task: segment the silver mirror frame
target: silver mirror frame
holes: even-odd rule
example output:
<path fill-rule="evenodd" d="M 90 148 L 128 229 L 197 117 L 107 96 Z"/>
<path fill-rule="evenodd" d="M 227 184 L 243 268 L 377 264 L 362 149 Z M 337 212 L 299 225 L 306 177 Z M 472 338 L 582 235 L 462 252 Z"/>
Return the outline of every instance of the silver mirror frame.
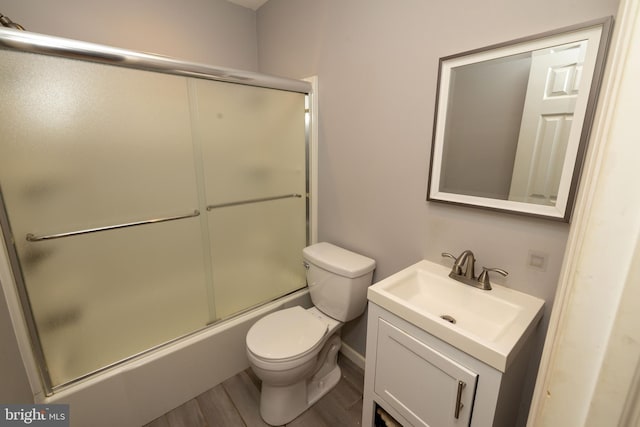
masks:
<path fill-rule="evenodd" d="M 604 18 L 564 28 L 464 52 L 440 58 L 438 72 L 433 131 L 427 190 L 427 201 L 431 201 L 453 205 L 472 207 L 554 220 L 564 222 L 570 222 L 592 125 L 601 84 L 613 23 L 613 17 Z M 448 83 L 447 67 L 453 62 L 483 56 L 492 52 L 498 52 L 497 58 L 510 55 L 500 53 L 541 41 L 551 40 L 555 37 L 586 31 L 590 29 L 596 29 L 600 31 L 595 64 L 587 99 L 586 106 L 573 166 L 573 170 L 570 174 L 570 184 L 566 185 L 567 195 L 565 201 L 557 206 L 546 206 L 529 203 L 442 192 L 439 186 L 441 166 L 437 161 L 441 159 L 443 140 L 443 127 L 446 120 L 446 98 L 448 87 L 443 87 L 443 82 Z"/>

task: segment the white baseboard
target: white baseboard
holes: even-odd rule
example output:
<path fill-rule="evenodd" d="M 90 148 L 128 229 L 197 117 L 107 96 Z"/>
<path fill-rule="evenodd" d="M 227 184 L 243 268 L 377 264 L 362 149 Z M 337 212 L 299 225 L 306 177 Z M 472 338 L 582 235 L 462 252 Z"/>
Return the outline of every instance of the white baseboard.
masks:
<path fill-rule="evenodd" d="M 357 366 L 364 371 L 365 367 L 365 357 L 363 356 L 343 341 L 341 346 L 340 353 L 345 357 L 351 361 Z"/>

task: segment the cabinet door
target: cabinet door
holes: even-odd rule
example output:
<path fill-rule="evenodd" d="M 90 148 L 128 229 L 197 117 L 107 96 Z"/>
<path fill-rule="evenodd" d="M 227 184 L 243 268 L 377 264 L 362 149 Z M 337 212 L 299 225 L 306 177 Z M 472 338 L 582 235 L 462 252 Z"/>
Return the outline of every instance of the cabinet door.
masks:
<path fill-rule="evenodd" d="M 415 426 L 445 427 L 452 426 L 468 426 L 470 422 L 477 380 L 478 375 L 451 359 L 426 345 L 410 335 L 379 318 L 376 370 L 374 386 L 375 393 L 379 395 Z"/>

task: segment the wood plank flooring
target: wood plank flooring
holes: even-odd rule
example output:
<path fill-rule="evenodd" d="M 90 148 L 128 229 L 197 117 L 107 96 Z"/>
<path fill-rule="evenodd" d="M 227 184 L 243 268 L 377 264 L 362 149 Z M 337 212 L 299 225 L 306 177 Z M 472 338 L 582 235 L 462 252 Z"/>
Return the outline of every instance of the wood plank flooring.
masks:
<path fill-rule="evenodd" d="M 149 423 L 145 427 L 260 427 L 268 425 L 260 418 L 259 409 L 260 380 L 248 369 L 233 377 Z M 352 362 L 340 355 L 339 362 L 342 372 L 342 377 L 337 386 L 304 413 L 285 426 L 292 427 L 352 427 L 361 425 L 362 399 L 364 379 L 363 371 Z"/>

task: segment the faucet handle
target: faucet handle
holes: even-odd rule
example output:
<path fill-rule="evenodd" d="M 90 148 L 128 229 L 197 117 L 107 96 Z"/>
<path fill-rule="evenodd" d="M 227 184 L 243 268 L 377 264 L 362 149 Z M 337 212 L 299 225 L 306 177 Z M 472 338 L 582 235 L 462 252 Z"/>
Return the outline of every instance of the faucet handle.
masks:
<path fill-rule="evenodd" d="M 453 255 L 450 253 L 444 252 L 442 253 L 441 254 L 442 257 L 447 257 L 453 259 L 455 261 L 458 259 Z"/>
<path fill-rule="evenodd" d="M 443 256 L 441 257 L 446 257 L 450 258 L 454 260 L 454 264 L 452 268 L 453 273 L 458 275 L 462 275 L 462 271 L 461 267 L 458 262 L 458 258 L 450 253 L 443 252 L 441 255 Z"/>
<path fill-rule="evenodd" d="M 502 269 L 498 268 L 492 268 L 482 267 L 483 271 L 482 272 L 479 276 L 478 278 L 478 282 L 482 283 L 483 287 L 483 289 L 490 290 L 491 286 L 489 276 L 489 272 L 496 272 L 506 277 L 508 274 L 508 272 Z"/>

